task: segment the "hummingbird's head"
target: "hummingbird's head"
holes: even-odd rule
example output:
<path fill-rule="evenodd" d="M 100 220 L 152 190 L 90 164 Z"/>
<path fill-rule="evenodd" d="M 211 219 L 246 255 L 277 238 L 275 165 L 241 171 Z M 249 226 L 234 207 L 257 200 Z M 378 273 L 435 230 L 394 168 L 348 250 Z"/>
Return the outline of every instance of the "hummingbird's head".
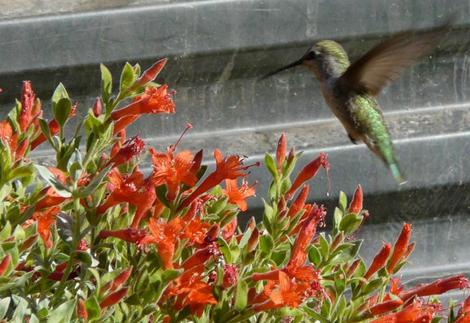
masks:
<path fill-rule="evenodd" d="M 341 45 L 334 41 L 328 40 L 323 40 L 314 44 L 304 55 L 301 59 L 303 65 L 305 65 L 311 69 L 320 79 L 326 79 L 332 77 L 338 77 L 342 75 L 350 65 L 350 62 L 347 54 Z"/>
<path fill-rule="evenodd" d="M 280 68 L 264 76 L 263 79 L 282 71 L 299 65 L 305 65 L 314 72 L 319 79 L 324 80 L 334 77 L 339 77 L 344 73 L 350 64 L 347 54 L 341 45 L 336 42 L 329 40 L 323 40 L 314 44 L 299 60 Z"/>

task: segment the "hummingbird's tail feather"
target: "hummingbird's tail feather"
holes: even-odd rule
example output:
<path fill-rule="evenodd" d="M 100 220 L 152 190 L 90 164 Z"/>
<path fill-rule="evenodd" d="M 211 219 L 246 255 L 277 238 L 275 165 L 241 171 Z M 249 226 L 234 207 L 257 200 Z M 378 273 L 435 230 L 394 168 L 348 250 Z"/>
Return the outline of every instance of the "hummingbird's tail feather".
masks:
<path fill-rule="evenodd" d="M 406 183 L 407 181 L 405 177 L 402 174 L 397 164 L 393 163 L 395 164 L 390 164 L 389 167 L 393 176 L 399 185 L 402 185 Z"/>

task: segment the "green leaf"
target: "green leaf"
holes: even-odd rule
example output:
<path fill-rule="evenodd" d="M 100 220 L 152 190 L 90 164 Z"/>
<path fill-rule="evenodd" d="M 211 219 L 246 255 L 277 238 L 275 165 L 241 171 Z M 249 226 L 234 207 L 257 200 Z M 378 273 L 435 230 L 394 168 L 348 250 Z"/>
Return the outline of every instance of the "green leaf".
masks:
<path fill-rule="evenodd" d="M 352 233 L 358 229 L 361 224 L 363 220 L 363 216 L 359 214 L 351 213 L 343 217 L 343 218 L 340 223 L 339 229 L 347 234 L 348 234 Z"/>
<path fill-rule="evenodd" d="M 262 252 L 268 255 L 271 253 L 274 247 L 274 242 L 271 236 L 269 235 L 261 235 L 259 245 Z"/>
<path fill-rule="evenodd" d="M 64 97 L 64 98 L 59 99 L 57 103 L 53 105 L 53 111 L 54 117 L 57 121 L 61 127 L 63 127 L 69 117 L 70 112 L 72 108 L 72 103 L 69 99 Z"/>
<path fill-rule="evenodd" d="M 53 107 L 53 111 L 55 110 L 54 106 L 57 105 L 60 100 L 64 98 L 69 99 L 69 96 L 63 84 L 61 83 L 59 83 L 54 92 L 51 99 Z"/>
<path fill-rule="evenodd" d="M 334 211 L 333 224 L 334 224 L 335 234 L 338 230 L 339 232 L 339 228 L 343 215 L 343 213 L 337 206 Z"/>
<path fill-rule="evenodd" d="M 382 286 L 383 286 L 385 282 L 385 278 L 378 278 L 373 280 L 372 280 L 361 290 L 361 294 L 359 295 L 367 295 L 378 289 Z"/>
<path fill-rule="evenodd" d="M 347 198 L 346 194 L 342 191 L 340 191 L 339 196 L 339 206 L 342 211 L 346 210 L 347 206 Z"/>
<path fill-rule="evenodd" d="M 313 245 L 309 248 L 308 255 L 310 262 L 316 266 L 319 266 L 322 260 L 322 257 L 320 251 Z"/>
<path fill-rule="evenodd" d="M 94 319 L 99 318 L 101 313 L 99 303 L 95 295 L 93 295 L 93 296 L 87 299 L 85 303 L 87 312 L 88 314 L 88 319 L 90 320 Z"/>
<path fill-rule="evenodd" d="M 248 286 L 246 282 L 242 279 L 239 279 L 237 285 L 235 303 L 235 309 L 239 310 L 239 311 L 243 310 L 247 306 L 248 294 Z"/>
<path fill-rule="evenodd" d="M 109 70 L 105 65 L 101 64 L 100 63 L 101 78 L 102 94 L 102 98 L 105 105 L 108 106 L 108 102 L 112 92 L 112 76 Z"/>
<path fill-rule="evenodd" d="M 89 195 L 93 194 L 98 187 L 103 181 L 104 179 L 108 174 L 111 169 L 112 169 L 113 165 L 109 165 L 103 169 L 98 175 L 94 177 L 92 181 L 84 188 L 79 191 L 77 195 L 79 197 L 85 197 Z"/>
<path fill-rule="evenodd" d="M 0 232 L 0 241 L 2 241 L 10 237 L 12 231 L 11 230 L 11 225 L 9 221 L 7 221 L 6 224 Z"/>
<path fill-rule="evenodd" d="M 87 266 L 91 266 L 93 261 L 92 257 L 88 252 L 84 251 L 77 251 L 76 254 L 76 258 L 81 262 L 87 265 Z"/>
<path fill-rule="evenodd" d="M 131 65 L 127 62 L 124 67 L 121 74 L 120 83 L 120 90 L 121 92 L 125 92 L 134 82 L 136 78 L 136 75 Z"/>
<path fill-rule="evenodd" d="M 245 247 L 249 240 L 253 231 L 253 229 L 247 228 L 247 229 L 244 233 L 239 243 L 239 248 L 242 249 Z"/>
<path fill-rule="evenodd" d="M 156 189 L 156 193 L 159 200 L 162 204 L 168 208 L 171 208 L 171 205 L 169 201 L 166 196 L 167 194 L 167 188 L 165 184 L 158 186 Z"/>
<path fill-rule="evenodd" d="M 52 138 L 52 136 L 50 132 L 49 126 L 46 120 L 39 118 L 39 124 L 42 132 L 46 137 L 50 144 L 54 147 L 54 142 Z"/>
<path fill-rule="evenodd" d="M 7 313 L 11 300 L 9 297 L 7 297 L 0 300 L 0 320 L 4 319 Z"/>
<path fill-rule="evenodd" d="M 14 180 L 18 180 L 18 179 L 32 176 L 34 172 L 33 165 L 31 164 L 27 164 L 29 165 L 19 166 L 21 167 L 16 167 L 11 171 L 10 171 L 8 176 L 8 180 L 12 181 Z"/>
<path fill-rule="evenodd" d="M 319 249 L 322 259 L 327 259 L 329 255 L 329 245 L 325 237 L 325 234 L 322 232 L 319 236 L 319 245 L 320 243 Z"/>
<path fill-rule="evenodd" d="M 52 311 L 50 313 L 48 317 L 47 322 L 50 323 L 70 322 L 72 316 L 74 312 L 75 306 L 75 301 L 76 300 L 72 299 L 62 304 Z"/>
<path fill-rule="evenodd" d="M 226 263 L 232 263 L 232 257 L 231 252 L 229 246 L 225 240 L 221 238 L 218 238 L 217 243 L 219 247 L 219 249 L 224 257 Z"/>
<path fill-rule="evenodd" d="M 68 188 L 61 183 L 47 168 L 41 165 L 35 165 L 36 169 L 41 177 L 50 185 L 51 185 L 59 196 L 66 197 L 71 197 L 72 195 Z"/>
<path fill-rule="evenodd" d="M 18 322 L 24 322 L 24 316 L 28 314 L 29 314 L 28 306 L 28 302 L 24 299 L 20 297 L 16 296 L 13 296 L 13 298 L 16 304 L 15 303 L 16 308 L 13 314 L 11 322 L 15 323 Z"/>
<path fill-rule="evenodd" d="M 270 154 L 265 154 L 264 161 L 266 167 L 270 173 L 273 178 L 277 179 L 279 176 L 277 172 L 277 168 L 275 164 L 275 162 L 273 158 Z"/>

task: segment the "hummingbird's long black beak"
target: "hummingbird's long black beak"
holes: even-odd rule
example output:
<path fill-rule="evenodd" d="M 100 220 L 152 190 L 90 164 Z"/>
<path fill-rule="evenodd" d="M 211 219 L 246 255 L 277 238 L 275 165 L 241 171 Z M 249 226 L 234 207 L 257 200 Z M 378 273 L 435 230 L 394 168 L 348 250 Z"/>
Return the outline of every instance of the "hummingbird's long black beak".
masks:
<path fill-rule="evenodd" d="M 303 62 L 303 58 L 294 62 L 282 67 L 275 70 L 261 77 L 260 80 L 263 80 L 271 76 L 280 72 L 291 68 L 302 64 Z"/>

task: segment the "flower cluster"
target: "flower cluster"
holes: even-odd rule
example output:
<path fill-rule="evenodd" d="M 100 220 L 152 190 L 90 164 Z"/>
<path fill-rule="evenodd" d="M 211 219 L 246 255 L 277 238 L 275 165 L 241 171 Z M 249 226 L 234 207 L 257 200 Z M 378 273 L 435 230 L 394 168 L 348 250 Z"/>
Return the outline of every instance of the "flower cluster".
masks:
<path fill-rule="evenodd" d="M 220 322 L 298 322 L 308 320 L 323 322 L 436 322 L 448 312 L 449 322 L 470 322 L 470 298 L 460 306 L 447 309 L 432 297 L 453 290 L 469 289 L 469 281 L 464 275 L 456 275 L 406 289 L 401 285 L 398 274 L 416 245 L 411 241 L 412 227 L 406 223 L 395 243 L 385 243 L 368 266 L 359 255 L 360 242 L 353 237 L 366 218 L 362 187 L 358 186 L 348 206 L 346 194 L 341 192 L 338 206 L 329 220 L 324 206 L 309 202 L 310 182 L 322 168 L 327 172 L 330 168 L 327 155 L 323 153 L 308 163 L 294 177 L 293 172 L 300 154 L 289 148 L 284 134 L 280 137 L 275 155 L 265 154 L 264 163 L 272 178 L 262 214 L 246 221 L 247 200 L 255 195 L 257 183 L 249 181 L 248 172 L 260 163 L 248 164 L 242 156 L 224 154 L 216 148 L 212 153 L 216 167 L 209 168 L 203 164 L 204 153 L 178 149 L 182 137 L 192 126 L 188 125 L 176 143 L 166 148 L 148 147 L 139 136 L 127 137 L 126 128 L 145 114 L 175 113 L 174 91 L 153 82 L 168 61 L 161 59 L 142 73 L 139 65 L 125 64 L 121 75 L 118 89 L 114 92 L 112 76 L 106 66 L 101 66 L 102 92 L 79 123 L 74 136 L 66 137 L 67 122 L 78 112 L 63 85 L 59 85 L 52 96 L 53 120 L 44 120 L 42 106 L 29 81 L 24 82 L 21 98 L 5 120 L 0 121 L 0 208 L 0 320 L 39 322 L 79 321 Z M 47 142 L 55 155 L 54 161 L 45 166 L 28 158 L 31 151 Z M 149 159 L 150 167 L 142 167 Z M 247 223 L 243 229 L 238 221 Z"/>

